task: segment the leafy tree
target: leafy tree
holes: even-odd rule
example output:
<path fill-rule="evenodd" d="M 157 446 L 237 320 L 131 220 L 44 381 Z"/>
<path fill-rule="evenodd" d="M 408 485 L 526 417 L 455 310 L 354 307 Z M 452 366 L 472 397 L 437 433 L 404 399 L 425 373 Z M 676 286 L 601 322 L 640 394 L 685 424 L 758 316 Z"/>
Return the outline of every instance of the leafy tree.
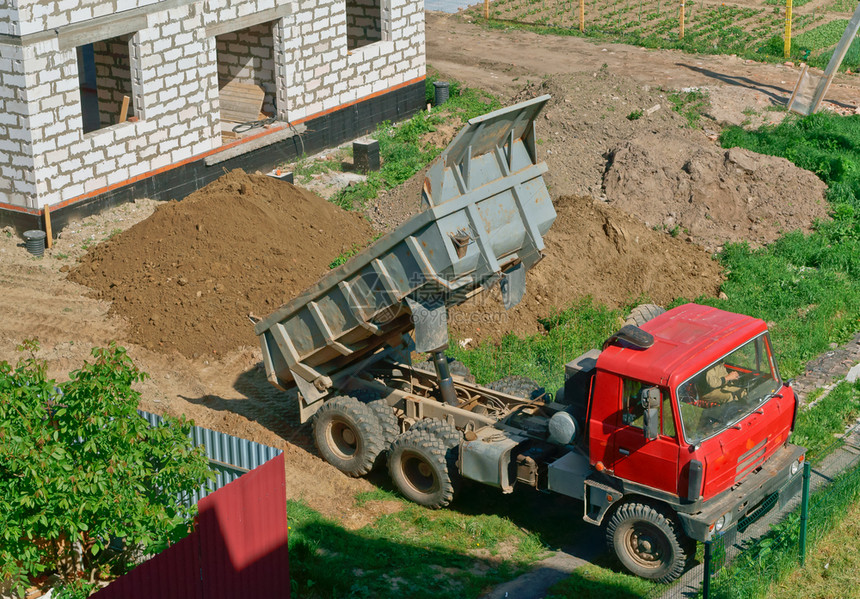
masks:
<path fill-rule="evenodd" d="M 166 418 L 163 425 L 153 428 L 135 412 L 141 395 L 132 386 L 146 377 L 119 346 L 93 350 L 94 361 L 71 373 L 69 381 L 58 385 L 46 376 L 46 363 L 36 358 L 37 342 L 27 340 L 18 350 L 24 352 L 15 367 L 0 361 L 0 569 L 0 581 L 8 580 L 21 594 L 31 578 L 45 572 L 56 572 L 64 582 L 74 587 L 123 572 L 133 552 L 153 553 L 186 535 L 196 509 L 180 501 L 206 481 L 210 474 L 203 450 L 193 447 L 188 435 L 191 424 L 184 419 Z"/>

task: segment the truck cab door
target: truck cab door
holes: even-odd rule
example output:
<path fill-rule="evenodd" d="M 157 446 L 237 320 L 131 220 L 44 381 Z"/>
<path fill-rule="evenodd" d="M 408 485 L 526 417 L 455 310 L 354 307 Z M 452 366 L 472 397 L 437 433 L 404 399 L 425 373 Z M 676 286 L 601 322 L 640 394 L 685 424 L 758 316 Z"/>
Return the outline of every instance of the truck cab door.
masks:
<path fill-rule="evenodd" d="M 619 408 L 616 412 L 615 429 L 612 436 L 610 453 L 612 460 L 611 468 L 617 477 L 674 494 L 679 494 L 678 481 L 679 446 L 669 390 L 660 387 L 660 433 L 656 439 L 646 441 L 644 426 L 644 409 L 640 401 L 641 390 L 649 385 L 632 379 L 622 379 L 618 401 Z"/>

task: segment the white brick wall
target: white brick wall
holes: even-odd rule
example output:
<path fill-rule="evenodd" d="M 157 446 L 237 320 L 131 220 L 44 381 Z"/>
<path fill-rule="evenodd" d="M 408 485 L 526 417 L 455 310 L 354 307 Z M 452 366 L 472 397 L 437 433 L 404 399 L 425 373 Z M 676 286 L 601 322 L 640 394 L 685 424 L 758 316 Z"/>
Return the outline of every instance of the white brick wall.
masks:
<path fill-rule="evenodd" d="M 145 28 L 131 35 L 128 42 L 130 70 L 119 73 L 118 81 L 99 85 L 111 91 L 105 94 L 106 113 L 118 113 L 122 95 L 133 95 L 132 108 L 139 121 L 118 124 L 102 119 L 103 128 L 84 135 L 76 49 L 60 49 L 57 38 L 29 43 L 25 35 L 104 14 L 105 4 L 117 11 L 157 5 L 157 0 L 7 0 L 0 10 L 0 30 L 24 35 L 21 46 L 0 46 L 0 202 L 35 208 L 57 204 L 201 154 L 221 145 L 218 89 L 227 77 L 256 83 L 266 90 L 265 109 L 291 121 L 309 119 L 320 113 L 424 76 L 423 0 L 350 0 L 365 4 L 385 2 L 379 14 L 393 17 L 371 26 L 390 38 L 349 50 L 346 0 L 296 0 L 294 13 L 276 21 L 237 29 L 216 39 L 206 35 L 206 27 L 281 5 L 273 0 L 197 0 L 181 7 L 149 12 Z"/>

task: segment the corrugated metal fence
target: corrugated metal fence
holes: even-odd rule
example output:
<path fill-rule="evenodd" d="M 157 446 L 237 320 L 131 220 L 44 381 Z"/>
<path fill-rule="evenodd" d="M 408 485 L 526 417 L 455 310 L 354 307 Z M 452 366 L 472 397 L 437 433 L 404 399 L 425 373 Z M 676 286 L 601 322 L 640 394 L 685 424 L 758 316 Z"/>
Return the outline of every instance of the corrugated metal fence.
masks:
<path fill-rule="evenodd" d="M 187 537 L 115 581 L 92 597 L 99 599 L 232 599 L 238 597 L 289 597 L 289 586 L 284 458 L 281 450 L 196 426 L 190 432 L 193 443 L 203 448 L 217 477 L 192 495 L 199 508 L 194 531 Z M 154 427 L 164 421 L 159 415 L 138 411 Z"/>
<path fill-rule="evenodd" d="M 94 599 L 183 599 L 290 598 L 288 559 L 284 456 L 280 455 L 265 464 L 249 472 L 234 482 L 206 496 L 199 502 L 195 530 L 187 537 L 115 581 L 94 595 Z"/>
<path fill-rule="evenodd" d="M 191 502 L 196 503 L 208 494 L 224 486 L 282 453 L 281 450 L 268 446 L 197 426 L 192 426 L 190 434 L 195 446 L 203 446 L 211 467 L 216 472 L 216 478 L 192 494 Z M 137 412 L 152 426 L 159 426 L 164 419 L 158 415 L 139 410 Z"/>

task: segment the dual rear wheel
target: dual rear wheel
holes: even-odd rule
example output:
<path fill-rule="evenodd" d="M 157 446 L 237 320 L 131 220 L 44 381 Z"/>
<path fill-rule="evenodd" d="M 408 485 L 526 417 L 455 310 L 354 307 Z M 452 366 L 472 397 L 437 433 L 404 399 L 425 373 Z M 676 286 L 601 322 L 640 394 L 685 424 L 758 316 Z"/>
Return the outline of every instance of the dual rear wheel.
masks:
<path fill-rule="evenodd" d="M 387 453 L 389 474 L 396 487 L 404 496 L 418 504 L 433 508 L 446 507 L 452 500 L 459 482 L 459 475 L 456 464 L 461 433 L 453 426 L 440 420 L 428 419 L 418 422 L 405 433 L 401 434 L 398 420 L 392 409 L 384 400 L 378 399 L 364 402 L 349 396 L 339 396 L 326 401 L 314 418 L 313 435 L 318 451 L 324 459 L 349 476 L 358 477 L 369 473 Z"/>

